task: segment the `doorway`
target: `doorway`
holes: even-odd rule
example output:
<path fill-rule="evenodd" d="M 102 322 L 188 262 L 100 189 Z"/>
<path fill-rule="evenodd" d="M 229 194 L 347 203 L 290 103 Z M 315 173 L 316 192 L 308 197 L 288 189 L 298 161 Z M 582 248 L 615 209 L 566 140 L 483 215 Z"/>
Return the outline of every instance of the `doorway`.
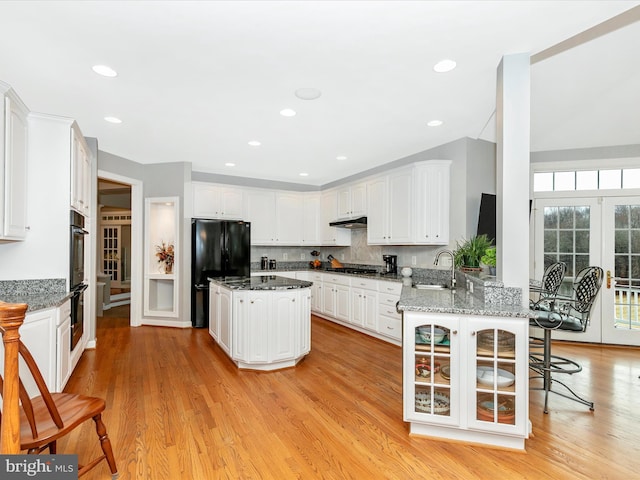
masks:
<path fill-rule="evenodd" d="M 560 293 L 570 294 L 573 277 L 580 269 L 590 265 L 600 265 L 606 274 L 586 332 L 582 334 L 555 332 L 554 338 L 566 340 L 625 345 L 640 345 L 640 197 L 611 195 L 585 198 L 541 198 L 534 201 L 534 278 L 540 278 L 547 265 L 560 260 L 567 264 L 567 272 Z"/>

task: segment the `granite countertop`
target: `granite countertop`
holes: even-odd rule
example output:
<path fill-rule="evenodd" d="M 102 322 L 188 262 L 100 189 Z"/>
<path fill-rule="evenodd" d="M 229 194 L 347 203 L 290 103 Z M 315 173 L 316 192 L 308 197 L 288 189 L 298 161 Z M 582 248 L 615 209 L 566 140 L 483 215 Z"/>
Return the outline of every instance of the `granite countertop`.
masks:
<path fill-rule="evenodd" d="M 280 290 L 310 288 L 312 286 L 312 282 L 287 278 L 275 275 L 261 275 L 263 276 L 245 277 L 223 277 L 209 278 L 209 280 L 224 287 L 235 290 Z"/>
<path fill-rule="evenodd" d="M 27 312 L 31 312 L 49 308 L 58 307 L 71 297 L 71 293 L 66 290 L 66 281 L 63 277 L 56 279 L 13 280 L 6 280 L 0 281 L 0 301 L 8 303 L 25 303 L 29 306 Z"/>
<path fill-rule="evenodd" d="M 252 274 L 258 273 L 262 273 L 265 275 L 276 275 L 280 272 L 288 272 L 292 271 L 299 272 L 305 272 L 303 271 L 331 274 L 344 275 L 352 277 L 358 277 L 375 279 L 389 281 L 401 282 L 404 277 L 400 274 L 365 273 L 351 273 L 343 272 L 322 268 L 315 269 L 311 268 L 278 268 L 270 270 L 252 270 Z"/>
<path fill-rule="evenodd" d="M 0 301 L 8 303 L 26 303 L 28 306 L 27 312 L 31 312 L 49 308 L 58 307 L 71 297 L 71 293 L 67 292 L 63 292 L 59 293 L 38 294 L 24 295 L 12 295 L 0 294 Z"/>
<path fill-rule="evenodd" d="M 529 309 L 518 305 L 487 304 L 482 300 L 462 290 L 453 291 L 449 289 L 439 290 L 423 290 L 407 286 L 403 286 L 400 299 L 398 303 L 398 310 L 403 311 L 434 313 L 446 313 L 508 317 L 528 318 L 530 314 Z"/>

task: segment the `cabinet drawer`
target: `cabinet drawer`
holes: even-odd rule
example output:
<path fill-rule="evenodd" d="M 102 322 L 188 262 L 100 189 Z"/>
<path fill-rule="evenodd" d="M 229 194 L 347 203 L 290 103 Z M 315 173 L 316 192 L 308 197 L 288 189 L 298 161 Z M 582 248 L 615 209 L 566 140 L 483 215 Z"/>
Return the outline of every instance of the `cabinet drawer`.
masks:
<path fill-rule="evenodd" d="M 323 274 L 319 272 L 314 272 L 310 273 L 310 281 L 315 282 L 322 282 L 323 278 Z"/>
<path fill-rule="evenodd" d="M 381 301 L 379 303 L 379 313 L 381 316 L 385 316 L 396 319 L 402 319 L 402 314 L 397 312 L 395 305 L 395 300 L 393 304 L 394 305 L 390 305 Z"/>
<path fill-rule="evenodd" d="M 382 293 L 393 294 L 399 296 L 401 292 L 403 283 L 399 282 L 394 282 L 378 281 L 378 291 Z"/>
<path fill-rule="evenodd" d="M 325 274 L 323 278 L 323 281 L 340 285 L 350 286 L 351 281 L 350 277 L 345 275 Z"/>
<path fill-rule="evenodd" d="M 351 286 L 355 288 L 359 288 L 371 290 L 377 290 L 378 282 L 377 280 L 362 278 L 352 278 Z"/>
<path fill-rule="evenodd" d="M 385 315 L 381 315 L 379 319 L 379 333 L 397 340 L 401 340 L 402 336 L 402 320 L 399 318 L 392 318 Z"/>
<path fill-rule="evenodd" d="M 399 299 L 399 295 L 391 295 L 383 293 L 380 293 L 378 299 L 379 297 L 380 309 L 390 308 L 394 310 Z"/>

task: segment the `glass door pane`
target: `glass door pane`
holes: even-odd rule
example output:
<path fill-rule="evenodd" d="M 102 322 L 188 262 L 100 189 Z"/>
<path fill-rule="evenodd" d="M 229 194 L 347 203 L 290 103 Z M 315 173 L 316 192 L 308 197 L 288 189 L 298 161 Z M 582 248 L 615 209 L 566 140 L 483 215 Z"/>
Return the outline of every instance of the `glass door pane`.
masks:
<path fill-rule="evenodd" d="M 541 280 L 545 268 L 552 263 L 560 261 L 567 263 L 567 270 L 559 294 L 571 295 L 575 274 L 589 265 L 601 265 L 601 208 L 596 198 L 555 198 L 553 199 L 536 199 L 534 218 L 534 279 Z M 600 343 L 601 339 L 600 321 L 601 317 L 599 297 L 592 313 L 589 328 L 583 333 L 554 331 L 551 338 L 575 341 Z"/>
<path fill-rule="evenodd" d="M 603 303 L 603 316 L 602 335 L 604 343 L 632 345 L 640 345 L 639 299 L 640 295 L 640 197 L 611 197 L 605 199 L 603 203 L 604 229 L 604 260 L 605 278 L 602 289 Z"/>

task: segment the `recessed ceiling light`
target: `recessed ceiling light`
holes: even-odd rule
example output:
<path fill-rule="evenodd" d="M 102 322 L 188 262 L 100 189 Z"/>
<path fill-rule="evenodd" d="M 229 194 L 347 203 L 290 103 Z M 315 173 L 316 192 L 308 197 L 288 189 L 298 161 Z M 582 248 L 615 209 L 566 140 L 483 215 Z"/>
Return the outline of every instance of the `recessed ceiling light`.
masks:
<path fill-rule="evenodd" d="M 295 91 L 296 98 L 297 97 L 304 100 L 315 100 L 321 96 L 321 90 L 314 88 L 300 88 Z"/>
<path fill-rule="evenodd" d="M 305 177 L 309 175 L 308 173 L 302 172 L 304 173 L 299 173 L 299 176 L 303 176 Z"/>
<path fill-rule="evenodd" d="M 288 117 L 292 117 L 296 115 L 296 112 L 292 109 L 287 108 L 282 110 L 281 109 L 280 114 L 283 116 Z"/>
<path fill-rule="evenodd" d="M 100 75 L 107 77 L 115 77 L 118 75 L 117 72 L 108 66 L 104 65 L 94 65 L 92 68 L 94 72 Z"/>
<path fill-rule="evenodd" d="M 443 123 L 443 121 L 439 120 L 432 120 L 427 123 L 428 126 L 432 127 L 441 126 Z"/>
<path fill-rule="evenodd" d="M 437 72 L 442 73 L 448 72 L 454 69 L 457 65 L 455 61 L 450 59 L 443 59 L 434 65 L 433 69 Z"/>
<path fill-rule="evenodd" d="M 261 144 L 261 142 L 256 140 L 253 140 L 248 142 L 248 144 L 251 146 L 260 146 Z"/>
<path fill-rule="evenodd" d="M 110 123 L 117 124 L 123 123 L 122 122 L 122 120 L 116 117 L 111 116 L 108 116 L 104 117 L 104 120 Z"/>
<path fill-rule="evenodd" d="M 237 164 L 231 162 L 227 162 L 226 164 L 225 162 L 225 166 L 229 167 L 233 167 Z"/>
<path fill-rule="evenodd" d="M 341 156 L 337 156 L 336 159 L 339 160 L 346 160 L 347 158 L 346 156 L 340 155 Z"/>

